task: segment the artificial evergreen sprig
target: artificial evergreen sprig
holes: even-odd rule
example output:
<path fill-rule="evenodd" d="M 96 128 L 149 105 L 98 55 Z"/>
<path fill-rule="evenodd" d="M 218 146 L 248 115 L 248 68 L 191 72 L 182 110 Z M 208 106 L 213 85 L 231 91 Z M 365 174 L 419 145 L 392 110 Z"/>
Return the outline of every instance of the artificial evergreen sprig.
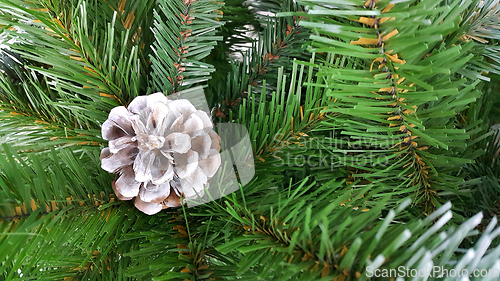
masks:
<path fill-rule="evenodd" d="M 397 5 L 387 4 L 383 1 L 368 1 L 361 6 L 350 5 L 349 12 L 320 6 L 309 2 L 308 18 L 301 23 L 319 34 L 311 36 L 313 40 L 312 51 L 330 51 L 334 54 L 356 61 L 356 69 L 344 68 L 345 64 L 328 66 L 321 69 L 319 74 L 324 76 L 329 87 L 328 95 L 336 99 L 328 106 L 328 111 L 334 114 L 328 124 L 350 138 L 350 145 L 360 147 L 355 154 L 364 163 L 370 163 L 369 159 L 384 157 L 389 160 L 384 169 L 369 170 L 353 161 L 347 164 L 352 170 L 354 179 L 363 178 L 373 185 L 389 185 L 389 189 L 414 194 L 428 211 L 440 206 L 438 192 L 458 190 L 457 179 L 449 174 L 450 168 L 460 169 L 460 165 L 470 162 L 470 160 L 459 158 L 448 152 L 453 148 L 459 150 L 472 133 L 472 127 L 458 128 L 455 115 L 482 95 L 474 89 L 478 82 L 456 77 L 453 73 L 461 72 L 468 59 L 463 57 L 473 45 L 469 44 L 446 47 L 440 44 L 440 38 L 444 38 L 454 30 L 456 16 L 466 7 L 457 5 L 436 7 L 437 3 L 423 3 L 414 6 L 408 3 Z M 429 15 L 425 21 L 415 19 L 422 13 Z M 329 17 L 332 23 L 323 23 L 324 17 Z M 440 24 L 436 25 L 434 20 L 439 20 Z"/>
<path fill-rule="evenodd" d="M 13 52 L 23 57 L 26 63 L 19 83 L 15 84 L 11 81 L 3 80 L 2 84 L 3 118 L 11 121 L 1 128 L 6 132 L 12 133 L 29 125 L 32 133 L 24 134 L 29 130 L 23 129 L 23 134 L 15 133 L 10 135 L 9 142 L 40 149 L 59 144 L 95 144 L 101 122 L 105 120 L 107 111 L 120 104 L 126 104 L 133 97 L 138 95 L 141 88 L 145 88 L 141 83 L 141 64 L 138 59 L 139 45 L 142 41 L 138 39 L 140 26 L 129 21 L 121 21 L 118 15 L 125 16 L 124 11 L 113 11 L 107 4 L 89 5 L 85 2 L 71 5 L 55 5 L 49 2 L 26 3 L 22 1 L 3 1 L 1 4 L 6 16 L 2 17 L 1 24 L 5 26 L 3 31 Z M 145 19 L 139 12 L 146 13 L 151 1 L 145 2 L 131 10 L 132 18 Z"/>
<path fill-rule="evenodd" d="M 178 0 L 174 1 L 159 1 L 158 8 L 154 13 L 155 23 L 152 31 L 156 39 L 151 47 L 155 55 L 150 56 L 152 64 L 152 78 L 154 90 L 171 93 L 183 90 L 193 85 L 207 81 L 214 69 L 211 65 L 201 62 L 222 38 L 216 35 L 216 30 L 224 23 L 220 21 L 222 15 L 220 10 L 221 4 L 214 1 L 202 0 Z"/>

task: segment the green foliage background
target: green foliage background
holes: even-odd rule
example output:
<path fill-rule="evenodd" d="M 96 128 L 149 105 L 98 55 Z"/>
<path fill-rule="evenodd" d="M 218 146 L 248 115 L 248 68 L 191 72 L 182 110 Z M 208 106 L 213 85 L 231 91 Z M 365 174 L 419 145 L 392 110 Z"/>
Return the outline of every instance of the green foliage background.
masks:
<path fill-rule="evenodd" d="M 496 214 L 500 212 L 500 180 L 498 119 L 500 12 L 499 0 L 300 0 L 230 1 L 194 0 L 68 0 L 0 0 L 1 55 L 0 96 L 0 280 L 22 279 L 27 280 L 334 280 L 369 279 L 369 270 L 403 267 L 416 270 L 431 266 L 460 270 L 500 270 L 500 252 Z M 167 95 L 199 85 L 203 86 L 215 122 L 236 122 L 248 128 L 254 151 L 256 175 L 252 182 L 224 198 L 193 208 L 172 208 L 150 217 L 136 210 L 130 201 L 116 201 L 111 186 L 113 176 L 100 169 L 99 151 L 108 144 L 101 138 L 100 127 L 113 107 L 127 104 L 135 97 L 161 91 Z"/>

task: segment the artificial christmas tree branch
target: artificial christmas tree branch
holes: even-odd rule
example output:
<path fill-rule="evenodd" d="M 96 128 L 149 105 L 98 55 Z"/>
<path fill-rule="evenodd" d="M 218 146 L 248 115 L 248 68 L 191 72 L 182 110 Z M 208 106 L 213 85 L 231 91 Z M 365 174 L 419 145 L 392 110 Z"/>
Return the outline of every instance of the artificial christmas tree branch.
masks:
<path fill-rule="evenodd" d="M 77 153 L 67 148 L 62 148 L 57 151 L 53 150 L 46 154 L 40 155 L 30 154 L 26 157 L 22 157 L 4 144 L 3 150 L 9 155 L 0 159 L 3 170 L 0 174 L 2 183 L 2 190 L 5 202 L 11 202 L 11 205 L 5 205 L 1 212 L 1 217 L 13 217 L 30 215 L 33 211 L 46 212 L 53 212 L 73 205 L 78 206 L 90 206 L 99 207 L 114 201 L 113 197 L 102 191 L 101 186 L 109 181 L 109 175 L 95 175 L 95 167 L 82 167 L 78 166 L 79 159 L 86 159 L 91 163 L 99 163 L 97 152 L 95 148 L 90 148 L 82 153 Z M 39 176 L 49 167 L 51 172 L 44 174 L 46 176 Z"/>
<path fill-rule="evenodd" d="M 150 56 L 152 63 L 152 77 L 155 89 L 168 93 L 173 93 L 187 88 L 195 84 L 208 80 L 210 73 L 214 71 L 213 66 L 200 61 L 207 56 L 221 38 L 220 36 L 215 36 L 216 30 L 223 24 L 220 20 L 221 16 L 219 9 L 222 5 L 214 1 L 202 0 L 177 0 L 172 3 L 168 1 L 159 1 L 159 9 L 154 13 L 155 22 L 153 32 L 156 39 L 152 46 L 154 54 Z"/>
<path fill-rule="evenodd" d="M 386 153 L 391 150 L 390 162 L 385 171 L 380 170 L 376 173 L 365 172 L 363 168 L 353 163 L 348 165 L 355 169 L 354 178 L 363 178 L 378 184 L 385 182 L 396 189 L 407 188 L 420 194 L 426 205 L 431 210 L 439 205 L 434 195 L 439 186 L 446 190 L 450 189 L 447 176 L 438 172 L 439 166 L 449 165 L 453 158 L 443 158 L 443 154 L 437 161 L 432 153 L 440 154 L 451 146 L 461 146 L 452 139 L 467 139 L 468 135 L 464 130 L 452 129 L 455 113 L 465 108 L 458 98 L 472 102 L 481 94 L 473 90 L 473 83 L 468 87 L 450 88 L 445 82 L 445 77 L 462 66 L 466 61 L 459 58 L 471 45 L 451 47 L 447 54 L 439 57 L 438 39 L 450 33 L 456 10 L 440 10 L 432 12 L 435 16 L 446 20 L 436 27 L 431 24 L 422 23 L 422 30 L 430 30 L 426 33 L 415 32 L 415 24 L 408 24 L 410 19 L 404 19 L 392 5 L 386 6 L 382 3 L 367 1 L 364 6 L 370 8 L 372 17 L 363 16 L 370 13 L 365 10 L 354 10 L 347 17 L 335 10 L 310 10 L 308 14 L 331 15 L 338 21 L 334 24 L 313 23 L 315 16 L 311 16 L 301 24 L 307 27 L 314 27 L 322 35 L 313 37 L 313 50 L 326 50 L 330 48 L 332 53 L 369 60 L 362 70 L 341 69 L 336 67 L 325 67 L 318 75 L 334 75 L 334 79 L 327 79 L 331 90 L 330 95 L 336 99 L 327 111 L 343 114 L 332 120 L 337 128 L 344 134 L 350 137 L 353 144 L 384 148 L 382 153 L 387 157 Z M 366 25 L 368 29 L 360 28 L 358 24 L 343 24 L 341 18 L 348 18 Z M 410 9 L 429 13 L 426 7 L 422 4 L 415 6 L 402 5 Z M 365 157 L 380 156 L 377 152 L 366 149 Z M 413 45 L 420 50 L 409 54 L 409 47 Z M 411 41 L 406 40 L 405 30 L 411 31 Z M 455 159 L 456 163 L 467 163 L 466 159 Z M 329 39 L 332 34 L 339 36 L 341 40 Z M 430 190 L 430 181 L 434 181 L 434 188 Z M 428 147 L 436 147 L 427 152 Z M 364 157 L 359 152 L 356 157 Z M 430 43 L 425 46 L 422 41 Z M 338 33 L 345 29 L 346 33 Z"/>
<path fill-rule="evenodd" d="M 399 131 L 404 135 L 400 138 L 404 138 L 403 142 L 394 144 L 401 150 L 409 150 L 405 153 L 410 156 L 406 163 L 403 167 L 411 166 L 414 170 L 410 177 L 412 177 L 412 185 L 418 185 L 426 189 L 431 186 L 428 181 L 429 168 L 426 163 L 430 162 L 423 156 L 419 156 L 418 151 L 426 150 L 427 146 L 422 146 L 418 147 L 417 136 L 412 136 L 411 129 L 417 126 L 410 121 L 406 120 L 403 116 L 413 115 L 418 107 L 416 105 L 412 106 L 404 102 L 405 98 L 401 97 L 403 94 L 408 92 L 408 90 L 399 88 L 399 85 L 405 81 L 407 77 L 401 77 L 396 71 L 400 68 L 392 66 L 391 70 L 385 65 L 389 61 L 405 65 L 406 61 L 399 59 L 397 54 L 393 54 L 391 50 L 385 51 L 385 42 L 398 33 L 398 29 L 393 29 L 391 32 L 382 30 L 379 26 L 383 24 L 386 20 L 391 20 L 390 18 L 384 17 L 384 13 L 388 13 L 395 6 L 391 4 L 381 10 L 381 18 L 375 17 L 369 18 L 361 17 L 360 21 L 376 29 L 378 37 L 377 47 L 381 47 L 381 56 L 372 61 L 372 65 L 379 63 L 378 69 L 386 67 L 384 71 L 387 75 L 386 79 L 390 79 L 391 85 L 387 88 L 382 88 L 377 92 L 386 92 L 392 95 L 395 102 L 390 105 L 398 111 L 392 112 L 386 120 L 396 122 L 389 124 L 389 127 L 399 127 Z M 373 42 L 361 42 L 365 38 L 355 41 L 351 41 L 351 44 L 362 45 L 373 45 Z M 369 9 L 373 9 L 376 5 L 376 1 L 370 1 L 366 3 Z M 431 192 L 424 190 L 425 198 L 430 201 L 430 196 L 435 195 Z M 415 83 L 411 83 L 408 87 L 412 87 Z"/>
<path fill-rule="evenodd" d="M 2 262 L 0 266 L 7 276 L 19 275 L 19 263 L 27 264 L 20 271 L 26 276 L 43 276 L 47 278 L 52 275 L 60 274 L 64 271 L 65 276 L 77 275 L 82 268 L 92 259 L 92 253 L 98 249 L 104 256 L 118 245 L 113 241 L 119 237 L 120 230 L 115 229 L 116 225 L 123 224 L 125 217 L 124 205 L 120 208 L 116 206 L 103 211 L 86 206 L 80 207 L 69 206 L 59 211 L 54 211 L 44 216 L 38 210 L 34 212 L 27 218 L 21 218 L 12 223 L 2 222 L 2 231 L 12 228 L 8 231 L 17 235 L 4 236 L 2 243 Z M 7 249 L 7 245 L 23 245 L 22 249 L 17 248 Z M 33 231 L 33 235 L 26 235 L 26 231 Z M 94 268 L 99 272 L 99 268 Z M 92 252 L 87 253 L 88 249 Z M 38 266 L 29 266 L 29 264 Z"/>
<path fill-rule="evenodd" d="M 31 75 L 23 75 L 22 81 L 27 85 L 34 85 L 29 88 L 10 85 L 15 91 L 6 91 L 4 98 L 12 111 L 20 107 L 13 107 L 11 101 L 18 102 L 24 101 L 23 94 L 30 95 L 34 88 L 41 96 L 29 99 L 32 108 L 31 112 L 20 112 L 22 117 L 28 114 L 42 115 L 36 119 L 45 122 L 54 123 L 55 133 L 51 133 L 47 138 L 64 138 L 77 136 L 84 129 L 88 130 L 98 127 L 96 120 L 104 120 L 106 115 L 101 114 L 102 110 L 108 109 L 112 106 L 126 101 L 131 92 L 121 93 L 123 86 L 112 81 L 111 72 L 131 73 L 131 79 L 125 75 L 123 78 L 138 82 L 138 68 L 133 68 L 138 64 L 129 64 L 123 62 L 137 60 L 137 48 L 131 47 L 132 55 L 127 55 L 124 51 L 128 48 L 125 35 L 124 50 L 120 54 L 114 53 L 116 58 L 119 54 L 121 59 L 120 63 L 113 65 L 107 63 L 97 56 L 99 52 L 92 44 L 98 44 L 98 32 L 88 37 L 88 33 L 75 32 L 74 28 L 82 24 L 88 29 L 84 4 L 73 9 L 72 28 L 63 27 L 61 20 L 54 18 L 47 12 L 24 8 L 11 2 L 3 2 L 3 9 L 27 21 L 33 22 L 35 27 L 21 22 L 17 18 L 2 19 L 4 24 L 12 25 L 15 29 L 4 31 L 15 42 L 11 47 L 32 65 L 27 66 Z M 108 40 L 107 49 L 101 50 L 101 55 L 112 56 L 111 50 L 116 47 L 112 42 Z M 86 139 L 67 140 L 65 144 L 74 143 L 81 143 Z M 108 101 L 96 107 L 93 102 L 103 100 Z M 80 10 L 84 12 L 78 17 L 75 13 Z M 43 132 L 46 126 L 42 125 L 38 130 Z M 31 40 L 37 40 L 37 45 L 33 44 Z M 113 35 L 113 26 L 109 30 Z M 90 62 L 103 64 L 92 65 Z M 122 85 L 130 85 L 129 81 Z M 122 102 L 118 97 L 125 98 Z M 39 48 L 42 43 L 45 48 Z M 89 41 L 92 36 L 94 42 Z M 6 81 L 7 85 L 12 83 Z M 48 90 L 49 95 L 45 96 Z"/>

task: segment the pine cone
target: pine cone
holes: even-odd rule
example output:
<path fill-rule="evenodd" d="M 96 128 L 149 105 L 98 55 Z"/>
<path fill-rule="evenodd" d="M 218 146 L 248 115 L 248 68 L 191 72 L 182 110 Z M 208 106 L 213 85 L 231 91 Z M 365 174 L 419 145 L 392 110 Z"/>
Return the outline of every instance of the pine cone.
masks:
<path fill-rule="evenodd" d="M 162 92 L 146 96 L 140 96 L 134 99 L 127 108 L 123 106 L 112 109 L 108 118 L 102 125 L 102 138 L 109 141 L 109 147 L 104 148 L 101 153 L 101 168 L 111 173 L 118 173 L 118 177 L 112 184 L 117 197 L 121 200 L 129 200 L 134 199 L 135 206 L 144 213 L 151 215 L 169 207 L 176 207 L 182 204 L 180 198 L 187 199 L 197 198 L 204 195 L 204 185 L 207 189 L 208 181 L 217 171 L 221 163 L 220 150 L 220 137 L 213 129 L 213 125 L 207 113 L 196 109 L 187 99 L 169 100 Z"/>

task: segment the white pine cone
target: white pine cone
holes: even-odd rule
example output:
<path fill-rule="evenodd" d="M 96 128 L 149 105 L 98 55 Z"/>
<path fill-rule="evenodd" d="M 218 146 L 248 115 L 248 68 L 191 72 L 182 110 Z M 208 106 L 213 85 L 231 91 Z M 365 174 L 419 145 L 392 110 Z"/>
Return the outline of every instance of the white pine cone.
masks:
<path fill-rule="evenodd" d="M 112 109 L 107 120 L 102 124 L 102 138 L 109 141 L 109 147 L 104 148 L 101 153 L 101 168 L 111 173 L 120 174 L 113 183 L 113 188 L 119 200 L 129 200 L 134 199 L 135 206 L 144 213 L 151 215 L 169 207 L 181 206 L 180 197 L 187 199 L 195 198 L 204 194 L 204 184 L 207 188 L 207 181 L 216 173 L 221 163 L 220 150 L 220 137 L 213 129 L 213 125 L 207 113 L 196 109 L 187 99 L 169 100 L 162 92 L 146 96 L 140 96 L 134 99 L 128 107 L 120 106 Z"/>

